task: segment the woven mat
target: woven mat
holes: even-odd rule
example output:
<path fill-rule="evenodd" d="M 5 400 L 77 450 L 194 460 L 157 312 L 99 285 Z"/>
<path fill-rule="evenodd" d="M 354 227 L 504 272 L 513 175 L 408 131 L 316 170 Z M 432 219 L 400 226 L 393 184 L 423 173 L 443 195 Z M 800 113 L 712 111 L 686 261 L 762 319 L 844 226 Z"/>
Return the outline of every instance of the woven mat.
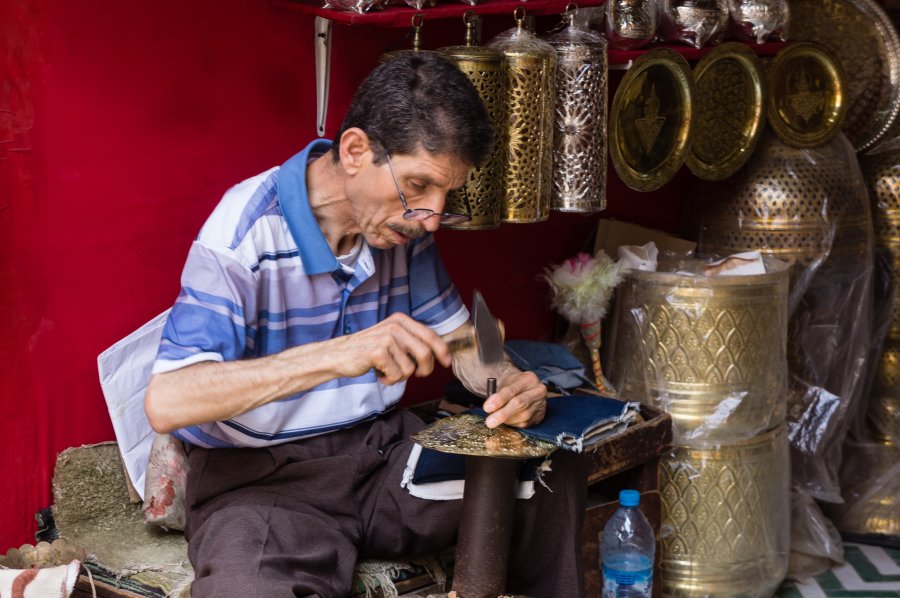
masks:
<path fill-rule="evenodd" d="M 53 515 L 59 536 L 84 548 L 88 554 L 87 561 L 100 567 L 112 577 L 125 579 L 161 590 L 167 596 L 184 597 L 189 595 L 189 586 L 193 573 L 187 555 L 187 544 L 180 532 L 168 532 L 144 524 L 139 504 L 131 504 L 117 445 L 112 442 L 67 449 L 57 457 L 52 484 L 54 502 Z"/>

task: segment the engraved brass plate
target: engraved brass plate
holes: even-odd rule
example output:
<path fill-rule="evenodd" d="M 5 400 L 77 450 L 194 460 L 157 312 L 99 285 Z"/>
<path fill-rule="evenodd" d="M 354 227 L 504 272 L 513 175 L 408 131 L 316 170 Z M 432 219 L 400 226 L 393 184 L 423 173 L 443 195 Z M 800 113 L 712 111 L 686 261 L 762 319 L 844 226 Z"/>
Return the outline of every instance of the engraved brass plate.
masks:
<path fill-rule="evenodd" d="M 610 152 L 614 167 L 625 184 L 639 191 L 653 191 L 669 181 L 683 164 L 691 138 L 693 82 L 688 63 L 681 55 L 669 49 L 659 48 L 650 51 L 638 58 L 623 78 L 613 100 L 610 123 Z"/>
<path fill-rule="evenodd" d="M 491 429 L 486 426 L 483 418 L 470 414 L 461 414 L 440 419 L 412 436 L 413 440 L 424 447 L 442 452 L 476 456 L 486 456 L 506 458 L 529 458 L 545 456 L 556 449 L 555 445 L 530 438 L 514 428 L 503 426 Z"/>
<path fill-rule="evenodd" d="M 685 161 L 692 172 L 701 179 L 715 181 L 729 177 L 748 160 L 757 144 L 764 125 L 766 88 L 762 62 L 745 44 L 730 42 L 716 47 L 700 61 L 694 69 L 695 101 L 696 114 L 691 145 Z"/>
<path fill-rule="evenodd" d="M 821 145 L 831 138 L 841 127 L 846 109 L 842 72 L 838 64 L 824 47 L 814 43 L 803 42 L 794 44 L 778 53 L 769 69 L 768 76 L 769 95 L 768 104 L 768 120 L 779 137 L 786 143 L 794 147 L 807 148 Z"/>
<path fill-rule="evenodd" d="M 847 113 L 842 129 L 857 151 L 868 149 L 885 136 L 900 114 L 900 39 L 889 18 L 874 0 L 790 0 L 790 35 L 792 39 L 817 42 L 826 47 L 837 60 L 845 77 Z"/>

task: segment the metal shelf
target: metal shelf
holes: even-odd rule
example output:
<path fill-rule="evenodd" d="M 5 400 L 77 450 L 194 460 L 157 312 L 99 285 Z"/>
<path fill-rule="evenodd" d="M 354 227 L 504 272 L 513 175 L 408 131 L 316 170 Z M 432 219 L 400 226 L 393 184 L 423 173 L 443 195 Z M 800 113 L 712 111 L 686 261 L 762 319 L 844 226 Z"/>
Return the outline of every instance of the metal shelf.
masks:
<path fill-rule="evenodd" d="M 433 7 L 420 9 L 404 6 L 390 6 L 384 9 L 361 13 L 324 8 L 321 1 L 313 0 L 272 0 L 275 6 L 322 18 L 345 25 L 364 25 L 391 28 L 408 28 L 414 15 L 419 14 L 425 20 L 460 18 L 469 10 L 478 15 L 512 14 L 515 9 L 521 7 L 529 15 L 537 16 L 557 14 L 562 14 L 571 0 L 529 0 L 525 2 L 518 0 L 485 0 L 474 5 L 470 5 L 462 2 L 441 3 Z M 604 5 L 605 0 L 581 0 L 576 4 L 581 8 Z"/>

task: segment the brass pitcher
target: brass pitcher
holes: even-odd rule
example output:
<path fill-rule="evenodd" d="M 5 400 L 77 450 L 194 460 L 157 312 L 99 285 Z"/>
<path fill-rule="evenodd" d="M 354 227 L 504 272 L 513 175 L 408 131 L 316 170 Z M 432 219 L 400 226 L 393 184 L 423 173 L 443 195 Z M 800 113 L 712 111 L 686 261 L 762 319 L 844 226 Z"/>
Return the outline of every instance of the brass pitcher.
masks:
<path fill-rule="evenodd" d="M 496 50 L 477 46 L 475 42 L 477 18 L 472 11 L 467 11 L 464 18 L 466 28 L 465 45 L 446 47 L 439 50 L 459 67 L 474 84 L 494 126 L 496 136 L 494 148 L 485 163 L 480 167 L 470 170 L 464 186 L 448 193 L 445 210 L 452 213 L 469 214 L 472 218 L 469 222 L 448 226 L 444 228 L 474 230 L 489 229 L 499 227 L 503 199 L 504 167 L 506 147 L 503 136 L 505 132 L 506 86 L 506 68 L 504 55 Z"/>
<path fill-rule="evenodd" d="M 556 80 L 556 52 L 552 47 L 524 28 L 525 12 L 520 6 L 515 12 L 517 27 L 500 34 L 487 46 L 502 53 L 506 57 L 507 74 L 504 141 L 505 145 L 504 197 L 501 222 L 518 223 L 538 222 L 548 219 L 551 190 L 552 166 L 553 116 Z"/>

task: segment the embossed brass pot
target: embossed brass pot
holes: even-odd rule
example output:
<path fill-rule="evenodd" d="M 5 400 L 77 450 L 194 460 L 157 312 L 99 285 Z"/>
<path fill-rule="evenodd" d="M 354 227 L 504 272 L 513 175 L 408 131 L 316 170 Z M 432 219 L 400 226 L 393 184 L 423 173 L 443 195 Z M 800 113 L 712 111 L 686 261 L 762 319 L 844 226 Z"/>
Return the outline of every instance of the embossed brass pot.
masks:
<path fill-rule="evenodd" d="M 860 166 L 868 187 L 873 208 L 872 212 L 876 244 L 886 249 L 891 253 L 894 277 L 900 272 L 900 220 L 900 149 L 889 150 L 860 156 Z M 891 322 L 888 335 L 892 340 L 900 340 L 900 299 L 895 299 L 891 314 Z"/>
<path fill-rule="evenodd" d="M 855 177 L 849 176 L 843 144 L 837 139 L 814 150 L 792 148 L 769 131 L 763 135 L 757 150 L 745 168 L 724 183 L 711 185 L 702 193 L 709 199 L 695 208 L 694 216 L 699 222 L 698 253 L 706 255 L 725 255 L 755 249 L 773 257 L 797 264 L 794 274 L 802 267 L 858 268 L 870 251 L 871 236 L 868 211 L 855 186 Z"/>
<path fill-rule="evenodd" d="M 879 433 L 882 439 L 900 440 L 900 342 L 895 340 L 886 342 L 876 366 L 876 374 L 872 392 L 868 403 L 867 416 L 871 424 Z"/>
<path fill-rule="evenodd" d="M 656 35 L 658 19 L 658 11 L 654 0 L 607 0 L 606 8 L 605 32 L 612 48 L 625 50 L 639 48 L 653 41 Z"/>
<path fill-rule="evenodd" d="M 661 562 L 663 594 L 675 597 L 771 597 L 787 572 L 790 527 L 788 446 L 785 428 L 781 425 L 772 430 L 741 442 L 703 448 L 686 446 L 676 448 L 671 455 L 660 459 L 660 485 L 662 496 L 662 554 Z"/>
<path fill-rule="evenodd" d="M 486 162 L 481 167 L 470 169 L 464 186 L 448 193 L 444 211 L 452 213 L 469 214 L 472 218 L 469 222 L 453 225 L 445 228 L 476 230 L 496 228 L 500 223 L 503 194 L 503 178 L 506 146 L 504 142 L 506 98 L 506 68 L 503 53 L 475 45 L 475 16 L 468 12 L 465 18 L 466 28 L 466 45 L 448 47 L 438 50 L 456 64 L 474 84 L 495 128 L 496 138 L 494 148 Z"/>
<path fill-rule="evenodd" d="M 552 172 L 553 112 L 555 97 L 556 73 L 556 53 L 551 46 L 524 29 L 524 12 L 521 8 L 516 10 L 517 28 L 498 35 L 487 47 L 502 53 L 506 59 L 506 119 L 502 137 L 505 142 L 504 198 L 501 214 L 501 222 L 520 223 L 538 222 L 548 219 Z"/>
<path fill-rule="evenodd" d="M 767 258 L 767 273 L 758 275 L 706 277 L 667 272 L 631 271 L 619 289 L 609 363 L 609 375 L 621 399 L 637 401 L 660 408 L 672 416 L 675 442 L 680 444 L 728 441 L 751 437 L 782 422 L 785 415 L 788 264 Z M 677 270 L 697 269 L 705 262 L 693 260 L 672 265 Z"/>
<path fill-rule="evenodd" d="M 608 89 L 607 42 L 603 37 L 574 24 L 574 10 L 566 15 L 568 24 L 564 29 L 545 39 L 555 49 L 557 57 L 552 191 L 550 209 L 567 212 L 596 212 L 606 208 L 607 140 L 607 119 Z"/>

